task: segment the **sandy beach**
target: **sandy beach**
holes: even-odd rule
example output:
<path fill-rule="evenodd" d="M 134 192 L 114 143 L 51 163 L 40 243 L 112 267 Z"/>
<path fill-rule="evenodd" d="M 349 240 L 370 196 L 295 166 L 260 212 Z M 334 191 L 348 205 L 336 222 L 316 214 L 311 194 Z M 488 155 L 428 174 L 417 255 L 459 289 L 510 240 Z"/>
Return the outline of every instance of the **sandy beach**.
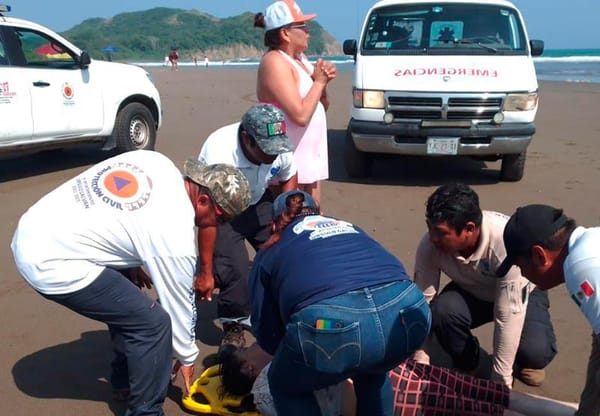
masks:
<path fill-rule="evenodd" d="M 500 162 L 483 162 L 467 159 L 383 158 L 377 161 L 374 176 L 368 180 L 356 181 L 347 177 L 343 165 L 343 141 L 351 103 L 351 72 L 340 72 L 329 88 L 331 104 L 328 114 L 330 165 L 330 179 L 323 184 L 323 208 L 325 212 L 352 221 L 366 230 L 399 258 L 411 273 L 417 243 L 425 231 L 424 202 L 436 187 L 449 181 L 464 181 L 478 191 L 483 208 L 510 214 L 519 205 L 536 202 L 559 206 L 583 225 L 600 225 L 600 206 L 597 202 L 600 178 L 600 84 L 541 82 L 540 87 L 540 107 L 537 119 L 538 130 L 529 149 L 524 179 L 515 183 L 498 182 Z M 47 192 L 106 156 L 90 146 L 0 161 L 1 222 L 0 227 L 0 328 L 1 334 L 0 393 L 5 415 L 122 415 L 125 406 L 112 402 L 108 378 L 111 353 L 108 333 L 105 326 L 77 315 L 35 293 L 17 273 L 9 247 L 19 217 L 28 207 Z M 171 71 L 166 68 L 152 68 L 151 72 L 163 100 L 164 122 L 158 136 L 157 150 L 167 155 L 180 167 L 187 157 L 196 157 L 205 138 L 215 129 L 238 120 L 246 109 L 255 101 L 255 69 L 204 68 L 198 67 Z M 514 388 L 567 401 L 577 401 L 584 382 L 586 365 L 591 343 L 591 329 L 563 286 L 550 291 L 551 313 L 558 340 L 559 354 L 547 369 L 547 379 L 541 388 L 530 388 L 516 381 Z M 201 354 L 196 367 L 197 376 L 216 350 L 221 330 L 213 323 L 216 315 L 214 304 L 200 303 L 197 336 Z M 167 415 L 189 414 L 180 405 L 182 381 L 179 377 L 164 406 Z M 485 351 L 491 351 L 492 324 L 476 330 Z M 433 362 L 444 364 L 448 360 L 441 354 L 433 356 Z"/>

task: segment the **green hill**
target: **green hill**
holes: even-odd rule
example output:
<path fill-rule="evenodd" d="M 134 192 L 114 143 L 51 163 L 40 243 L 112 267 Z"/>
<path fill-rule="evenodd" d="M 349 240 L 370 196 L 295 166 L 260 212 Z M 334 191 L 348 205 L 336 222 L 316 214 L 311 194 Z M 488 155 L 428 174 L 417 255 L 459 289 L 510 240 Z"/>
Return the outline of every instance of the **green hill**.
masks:
<path fill-rule="evenodd" d="M 240 15 L 221 19 L 196 10 L 187 10 L 159 7 L 144 11 L 119 14 L 109 19 L 91 18 L 62 33 L 67 38 L 81 48 L 86 50 L 95 58 L 104 58 L 102 49 L 110 44 L 119 50 L 114 55 L 115 59 L 162 60 L 173 47 L 177 48 L 182 59 L 189 59 L 196 55 L 200 60 L 206 55 L 211 59 L 249 58 L 260 56 L 265 49 L 263 42 L 264 30 L 253 27 L 254 13 L 247 12 Z M 340 54 L 341 48 L 339 42 L 326 32 L 319 23 L 313 21 L 309 23 L 311 37 L 307 54 L 314 55 L 331 55 Z"/>

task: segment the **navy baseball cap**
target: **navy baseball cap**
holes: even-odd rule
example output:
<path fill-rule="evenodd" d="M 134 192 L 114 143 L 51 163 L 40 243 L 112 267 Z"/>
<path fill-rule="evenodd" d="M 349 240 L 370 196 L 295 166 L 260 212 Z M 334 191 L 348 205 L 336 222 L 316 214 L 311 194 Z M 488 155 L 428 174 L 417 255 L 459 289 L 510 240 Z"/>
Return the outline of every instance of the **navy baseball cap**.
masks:
<path fill-rule="evenodd" d="M 563 210 L 546 205 L 533 204 L 517 208 L 506 224 L 503 235 L 504 244 L 506 249 L 507 255 L 497 270 L 496 276 L 501 277 L 505 276 L 509 270 L 515 263 L 517 257 L 527 252 L 534 245 L 541 244 L 563 227 L 569 219 L 563 214 Z"/>
<path fill-rule="evenodd" d="M 310 208 L 319 209 L 318 205 L 311 195 L 303 191 L 299 190 L 292 190 L 281 194 L 277 197 L 273 203 L 272 208 L 272 218 L 275 219 L 279 218 L 288 208 L 286 202 L 288 197 L 295 195 L 300 194 L 304 197 L 302 205 L 302 208 Z"/>

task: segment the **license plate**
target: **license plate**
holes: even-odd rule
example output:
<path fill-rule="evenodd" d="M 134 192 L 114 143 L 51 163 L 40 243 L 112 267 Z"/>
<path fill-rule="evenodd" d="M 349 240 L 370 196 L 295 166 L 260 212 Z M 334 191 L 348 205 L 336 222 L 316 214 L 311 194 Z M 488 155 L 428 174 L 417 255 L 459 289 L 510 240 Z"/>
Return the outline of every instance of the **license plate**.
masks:
<path fill-rule="evenodd" d="M 459 138 L 427 138 L 427 154 L 436 155 L 456 155 L 458 150 Z"/>

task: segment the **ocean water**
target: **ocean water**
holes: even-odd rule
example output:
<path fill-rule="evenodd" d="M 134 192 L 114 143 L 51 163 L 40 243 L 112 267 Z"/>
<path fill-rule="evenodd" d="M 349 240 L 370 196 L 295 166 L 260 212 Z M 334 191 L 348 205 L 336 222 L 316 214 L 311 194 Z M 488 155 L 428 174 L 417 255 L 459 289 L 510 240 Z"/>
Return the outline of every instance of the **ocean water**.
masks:
<path fill-rule="evenodd" d="M 565 49 L 561 50 L 550 50 L 546 51 L 539 57 L 534 58 L 534 63 L 538 79 L 542 80 L 572 82 L 577 82 L 600 83 L 600 49 Z"/>
<path fill-rule="evenodd" d="M 544 51 L 542 56 L 533 58 L 538 80 L 583 83 L 600 83 L 600 49 L 558 49 Z M 236 69 L 245 68 L 255 68 L 258 64 L 258 59 L 232 59 L 223 61 L 209 61 L 209 68 L 219 67 Z M 353 67 L 353 61 L 351 57 L 345 56 L 331 56 L 323 58 L 335 63 L 339 71 L 350 71 Z M 164 66 L 164 62 L 129 62 L 140 66 L 155 67 Z M 195 67 L 193 62 L 179 61 L 179 67 Z M 204 68 L 204 61 L 198 61 L 198 68 Z"/>

